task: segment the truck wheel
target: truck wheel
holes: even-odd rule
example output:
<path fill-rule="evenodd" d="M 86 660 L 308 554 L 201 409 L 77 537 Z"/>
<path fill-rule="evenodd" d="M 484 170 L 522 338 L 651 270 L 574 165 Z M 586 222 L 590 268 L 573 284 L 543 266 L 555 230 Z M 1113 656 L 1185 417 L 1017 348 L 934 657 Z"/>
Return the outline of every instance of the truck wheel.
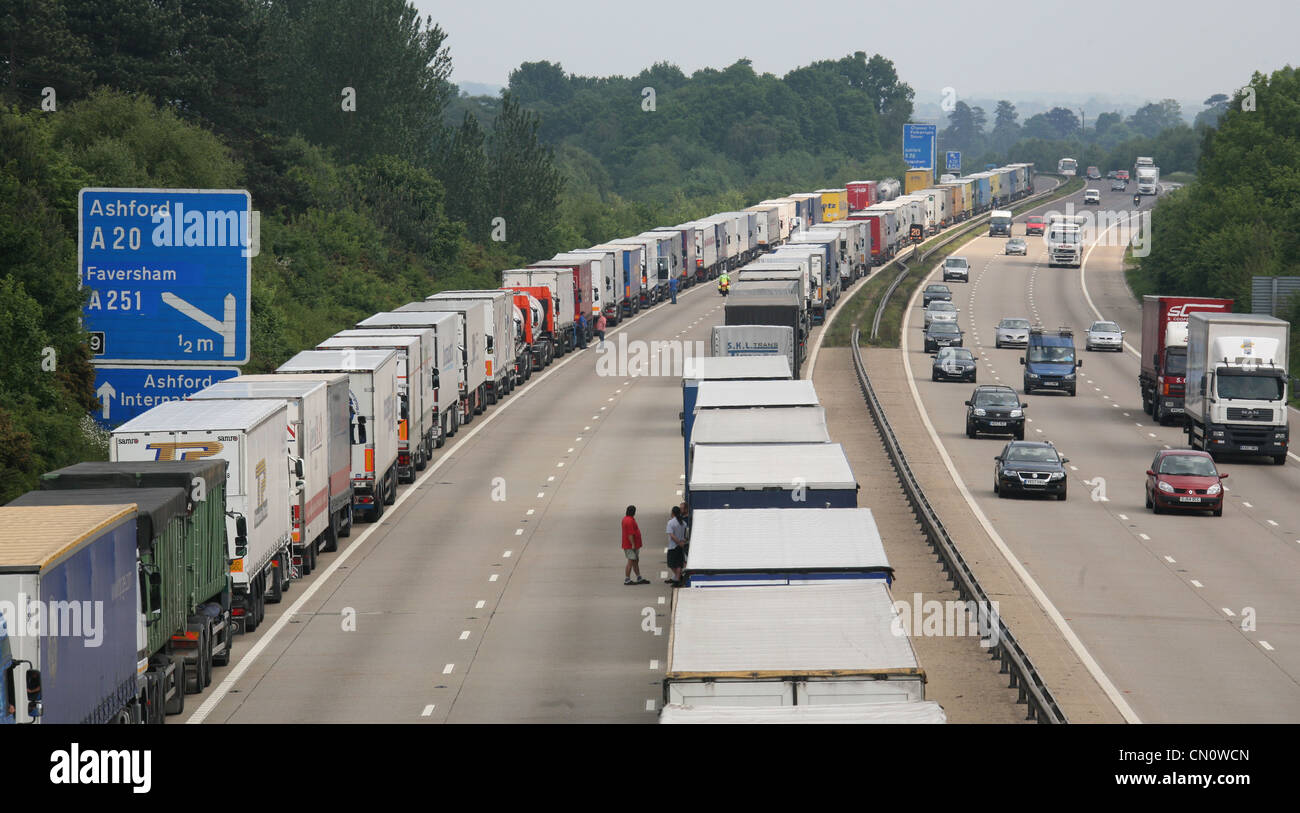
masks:
<path fill-rule="evenodd" d="M 1272 458 L 1274 465 L 1285 465 L 1287 456 L 1284 452 L 1283 454 L 1275 455 Z"/>
<path fill-rule="evenodd" d="M 301 561 L 300 568 L 302 576 L 308 576 L 312 572 L 313 568 L 308 546 L 304 546 L 299 557 Z"/>
<path fill-rule="evenodd" d="M 171 701 L 165 701 L 164 715 L 176 715 L 184 713 L 185 699 L 184 682 L 183 677 L 177 680 L 177 684 L 175 693 Z M 176 663 L 177 670 L 182 669 L 182 664 Z M 166 687 L 164 685 L 162 693 L 165 696 Z M 160 673 L 160 687 L 162 684 L 162 679 Z"/>
<path fill-rule="evenodd" d="M 256 611 L 258 624 L 261 625 L 265 618 L 265 610 L 266 604 L 264 596 L 265 594 L 265 575 L 261 576 L 260 588 L 257 594 L 256 603 Z"/>
<path fill-rule="evenodd" d="M 1159 400 L 1155 400 L 1151 413 L 1153 419 L 1161 425 L 1164 425 L 1165 421 L 1165 417 Z"/>
<path fill-rule="evenodd" d="M 347 514 L 346 521 L 344 523 L 340 514 L 340 526 L 339 537 L 348 537 L 351 535 L 353 524 L 353 516 L 350 504 L 345 510 Z"/>
<path fill-rule="evenodd" d="M 310 559 L 310 566 L 314 572 L 317 568 L 317 559 L 318 549 L 316 540 L 312 540 L 306 547 L 307 554 Z"/>
<path fill-rule="evenodd" d="M 324 547 L 324 552 L 335 552 L 338 548 L 338 530 L 334 521 L 332 519 L 326 531 L 325 537 L 326 539 Z"/>
<path fill-rule="evenodd" d="M 257 599 L 252 597 L 255 593 L 260 595 L 261 591 L 260 583 L 262 579 L 254 579 L 248 583 L 248 593 L 244 595 L 244 632 L 252 632 L 257 630 Z"/>
<path fill-rule="evenodd" d="M 213 633 L 211 619 L 204 616 L 202 627 L 202 640 L 200 653 L 202 688 L 207 688 L 212 683 L 213 651 L 213 642 L 212 637 Z"/>
<path fill-rule="evenodd" d="M 277 604 L 281 602 L 284 590 L 284 585 L 287 581 L 284 577 L 284 567 L 281 565 L 274 568 L 272 573 L 271 588 L 268 594 L 267 601 L 273 604 Z"/>
<path fill-rule="evenodd" d="M 390 476 L 390 483 L 385 496 L 385 505 L 392 505 L 395 503 L 397 495 L 397 483 L 396 470 L 394 467 Z"/>

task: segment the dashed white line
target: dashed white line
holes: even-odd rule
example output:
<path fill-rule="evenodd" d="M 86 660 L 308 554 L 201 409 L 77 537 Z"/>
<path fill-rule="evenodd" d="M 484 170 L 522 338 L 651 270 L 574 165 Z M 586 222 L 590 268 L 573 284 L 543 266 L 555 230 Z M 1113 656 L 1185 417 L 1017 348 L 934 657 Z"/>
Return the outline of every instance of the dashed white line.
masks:
<path fill-rule="evenodd" d="M 421 714 L 422 717 L 429 717 L 433 712 L 435 708 L 435 704 L 427 704 L 424 708 Z"/>
<path fill-rule="evenodd" d="M 536 498 L 540 499 L 544 498 L 545 494 L 544 492 L 538 492 L 536 496 Z"/>
<path fill-rule="evenodd" d="M 1151 539 L 1150 538 L 1147 534 L 1143 533 L 1139 533 L 1138 535 L 1141 539 L 1145 541 L 1149 541 Z"/>
<path fill-rule="evenodd" d="M 524 531 L 522 528 L 518 528 L 515 532 L 515 536 L 519 536 L 523 535 Z"/>
<path fill-rule="evenodd" d="M 491 574 L 489 577 L 488 581 L 491 582 L 495 582 L 499 579 L 499 574 Z"/>
<path fill-rule="evenodd" d="M 652 659 L 649 663 L 650 670 L 657 670 L 659 667 L 659 661 L 656 659 Z"/>
<path fill-rule="evenodd" d="M 452 673 L 454 668 L 454 663 L 447 663 L 444 667 L 442 674 L 446 675 Z"/>
<path fill-rule="evenodd" d="M 1278 524 L 1277 522 L 1270 519 L 1269 518 L 1266 522 L 1271 525 L 1277 528 Z"/>
<path fill-rule="evenodd" d="M 565 462 L 561 461 L 557 463 L 557 468 L 560 468 L 564 467 L 564 463 Z"/>
<path fill-rule="evenodd" d="M 1189 583 L 1198 588 L 1202 588 L 1203 584 L 1197 580 L 1193 579 Z"/>
<path fill-rule="evenodd" d="M 1167 562 L 1172 564 L 1176 564 L 1176 560 L 1171 556 L 1166 555 L 1164 558 Z"/>
<path fill-rule="evenodd" d="M 571 453 L 573 452 L 575 447 L 569 447 L 566 453 Z"/>
<path fill-rule="evenodd" d="M 1125 521 L 1129 520 L 1128 519 L 1127 515 L 1121 513 L 1117 515 L 1121 520 Z"/>
<path fill-rule="evenodd" d="M 459 639 L 463 641 L 468 639 L 470 635 L 470 631 L 466 630 L 460 634 Z"/>
<path fill-rule="evenodd" d="M 1235 617 L 1235 613 L 1229 608 L 1221 608 L 1226 615 L 1230 617 Z"/>
<path fill-rule="evenodd" d="M 475 605 L 475 609 L 482 609 L 485 607 L 486 601 L 484 600 L 478 600 Z"/>
<path fill-rule="evenodd" d="M 553 476 L 548 476 L 547 481 L 549 482 L 554 481 L 555 477 L 552 475 Z"/>
<path fill-rule="evenodd" d="M 526 513 L 527 516 L 531 516 L 535 513 L 535 509 L 528 509 Z"/>
<path fill-rule="evenodd" d="M 1272 652 L 1275 648 L 1266 641 L 1260 639 L 1260 646 L 1265 649 Z"/>
<path fill-rule="evenodd" d="M 1249 508 L 1253 508 L 1253 505 L 1249 502 L 1244 502 L 1241 504 L 1245 507 Z"/>
<path fill-rule="evenodd" d="M 665 597 L 661 596 L 659 596 L 657 602 L 658 604 L 662 605 L 666 603 L 666 601 Z"/>
<path fill-rule="evenodd" d="M 645 711 L 652 712 L 656 710 L 655 705 L 655 700 L 651 699 L 647 699 L 645 705 Z"/>

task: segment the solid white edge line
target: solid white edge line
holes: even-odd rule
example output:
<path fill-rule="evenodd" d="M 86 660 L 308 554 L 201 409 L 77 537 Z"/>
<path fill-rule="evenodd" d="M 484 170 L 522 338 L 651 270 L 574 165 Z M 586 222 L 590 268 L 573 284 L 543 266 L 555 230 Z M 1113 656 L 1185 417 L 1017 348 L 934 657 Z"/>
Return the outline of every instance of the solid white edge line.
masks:
<path fill-rule="evenodd" d="M 910 358 L 908 336 L 911 315 L 917 298 L 933 272 L 917 286 L 905 309 L 900 338 L 908 385 L 923 424 L 960 493 L 1003 557 L 1054 624 L 1127 723 L 1141 723 L 1139 718 L 1042 589 L 1016 558 L 977 503 L 954 464 L 928 416 L 917 389 Z M 978 235 L 971 243 L 983 239 L 986 235 Z"/>
<path fill-rule="evenodd" d="M 1086 285 L 1086 266 L 1093 250 L 1098 244 L 1096 238 L 1082 260 L 1080 268 L 1080 280 L 1081 288 L 1088 305 L 1099 321 L 1107 321 L 1096 306 L 1091 298 Z M 1140 352 L 1125 339 L 1124 345 L 1127 350 L 1140 360 Z M 1117 221 L 1096 236 L 1099 237 L 1119 225 Z M 1300 455 L 1288 450 L 1287 456 L 1300 462 Z M 1300 411 L 1288 404 L 1288 409 L 1300 416 Z"/>
<path fill-rule="evenodd" d="M 306 603 L 355 552 L 361 549 L 373 532 L 389 521 L 405 500 L 418 491 L 419 487 L 452 458 L 458 450 L 506 410 L 519 401 L 533 388 L 582 355 L 572 351 L 568 357 L 552 365 L 548 370 L 537 375 L 513 397 L 503 402 L 499 402 L 491 413 L 486 415 L 456 443 L 445 450 L 439 458 L 426 469 L 425 473 L 402 492 L 380 521 L 372 523 L 353 540 L 352 544 L 341 551 L 328 566 L 273 623 L 270 628 L 238 661 L 212 692 L 183 723 L 201 725 L 247 670 Z M 648 311 L 643 311 L 637 316 L 622 322 L 607 333 L 607 337 L 622 330 Z"/>

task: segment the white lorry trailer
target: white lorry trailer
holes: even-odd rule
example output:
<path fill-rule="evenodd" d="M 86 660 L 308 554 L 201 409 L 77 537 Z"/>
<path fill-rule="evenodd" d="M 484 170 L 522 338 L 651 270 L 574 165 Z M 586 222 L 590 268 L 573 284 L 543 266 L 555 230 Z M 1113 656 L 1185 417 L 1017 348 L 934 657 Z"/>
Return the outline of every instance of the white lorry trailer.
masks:
<path fill-rule="evenodd" d="M 1194 312 L 1188 315 L 1187 368 L 1185 390 L 1185 429 L 1191 448 L 1217 453 L 1272 457 L 1274 464 L 1285 465 L 1289 446 L 1288 392 L 1291 381 L 1288 366 L 1290 323 L 1267 315 Z"/>
<path fill-rule="evenodd" d="M 194 460 L 216 458 L 227 461 L 226 506 L 226 536 L 233 592 L 231 614 L 245 632 L 252 632 L 262 620 L 267 593 L 277 598 L 283 591 L 291 550 L 290 478 L 301 464 L 286 453 L 285 431 L 289 421 L 289 406 L 283 399 L 172 401 L 161 404 L 114 429 L 109 445 L 111 462 Z"/>
<path fill-rule="evenodd" d="M 448 312 L 458 314 L 461 318 L 459 324 L 461 335 L 459 346 L 462 354 L 463 377 L 467 385 L 462 392 L 462 422 L 469 423 L 473 415 L 482 414 L 487 405 L 487 394 L 488 368 L 486 355 L 487 341 L 487 307 L 485 303 L 476 301 L 465 301 L 461 303 L 449 303 L 437 301 L 413 302 L 399 307 L 396 312 Z"/>
<path fill-rule="evenodd" d="M 844 583 L 814 585 L 735 587 L 724 589 L 684 589 L 675 591 L 663 693 L 663 703 L 698 707 L 783 706 L 917 702 L 924 700 L 925 677 L 907 635 L 895 635 L 895 610 L 886 583 L 878 578 Z"/>
<path fill-rule="evenodd" d="M 400 417 L 400 400 L 398 394 L 398 352 L 394 350 L 343 349 L 302 351 L 277 369 L 287 373 L 344 373 L 348 375 L 353 414 L 354 443 L 352 447 L 351 476 L 353 487 L 353 512 L 366 511 L 371 521 L 376 521 L 382 516 L 385 506 L 395 503 L 397 485 L 398 425 Z"/>
<path fill-rule="evenodd" d="M 325 381 L 285 381 L 280 375 L 242 376 L 216 383 L 190 396 L 188 400 L 283 400 L 288 406 L 286 440 L 288 457 L 302 461 L 302 475 L 290 478 L 291 534 L 291 560 L 297 572 L 308 576 L 315 567 L 318 553 L 337 550 L 338 529 L 329 510 L 328 408 L 327 385 Z"/>
<path fill-rule="evenodd" d="M 423 362 L 424 340 L 418 335 L 389 335 L 371 336 L 335 336 L 318 343 L 316 350 L 341 350 L 354 349 L 377 350 L 396 350 L 398 354 L 398 395 L 400 405 L 398 431 L 398 481 L 404 483 L 413 483 L 417 472 L 425 469 L 431 449 L 426 439 L 433 421 L 432 403 L 433 397 L 431 378 Z M 432 332 L 428 331 L 428 346 L 432 346 Z"/>
<path fill-rule="evenodd" d="M 434 333 L 433 391 L 439 417 L 440 445 L 449 437 L 454 436 L 463 422 L 461 412 L 462 394 L 465 390 L 463 355 L 460 349 L 462 315 L 454 312 L 431 311 L 427 312 L 386 312 L 373 315 L 357 324 L 357 330 L 391 330 L 432 329 Z"/>
<path fill-rule="evenodd" d="M 454 307 L 468 317 L 473 315 L 469 305 L 473 303 L 481 303 L 485 306 L 483 328 L 486 338 L 485 374 L 488 403 L 495 404 L 511 392 L 515 385 L 515 379 L 521 363 L 522 349 L 517 341 L 518 333 L 515 328 L 511 312 L 513 294 L 506 291 L 493 290 L 489 291 L 444 291 L 426 298 L 426 302 L 439 303 Z"/>

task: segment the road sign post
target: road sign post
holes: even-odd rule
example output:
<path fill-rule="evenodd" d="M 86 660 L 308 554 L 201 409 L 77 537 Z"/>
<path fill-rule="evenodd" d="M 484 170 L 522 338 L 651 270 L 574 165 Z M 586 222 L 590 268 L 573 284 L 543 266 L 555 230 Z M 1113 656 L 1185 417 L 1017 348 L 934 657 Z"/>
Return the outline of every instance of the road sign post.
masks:
<path fill-rule="evenodd" d="M 256 222 L 248 192 L 239 190 L 113 189 L 84 188 L 79 195 L 79 280 L 89 297 L 82 314 L 85 327 L 91 334 L 95 363 L 145 365 L 244 364 L 250 356 L 251 259 L 256 246 Z"/>
<path fill-rule="evenodd" d="M 903 132 L 903 158 L 909 167 L 915 169 L 930 169 L 935 166 L 937 130 L 937 125 L 909 123 L 904 125 Z"/>

